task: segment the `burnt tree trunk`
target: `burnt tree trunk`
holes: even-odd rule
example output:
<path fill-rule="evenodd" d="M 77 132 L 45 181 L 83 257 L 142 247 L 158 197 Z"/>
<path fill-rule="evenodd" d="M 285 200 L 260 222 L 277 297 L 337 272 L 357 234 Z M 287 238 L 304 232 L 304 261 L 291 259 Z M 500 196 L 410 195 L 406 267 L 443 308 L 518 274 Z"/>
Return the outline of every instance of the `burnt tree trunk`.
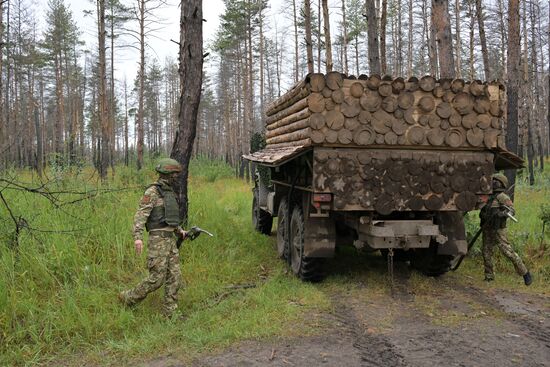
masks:
<path fill-rule="evenodd" d="M 201 95 L 203 58 L 202 15 L 202 0 L 183 0 L 179 3 L 181 8 L 180 27 L 179 72 L 181 83 L 181 90 L 179 102 L 180 106 L 178 118 L 178 129 L 171 153 L 171 157 L 179 161 L 183 167 L 176 190 L 179 201 L 180 216 L 186 224 L 188 216 L 188 184 L 189 166 L 196 132 L 198 111 Z"/>

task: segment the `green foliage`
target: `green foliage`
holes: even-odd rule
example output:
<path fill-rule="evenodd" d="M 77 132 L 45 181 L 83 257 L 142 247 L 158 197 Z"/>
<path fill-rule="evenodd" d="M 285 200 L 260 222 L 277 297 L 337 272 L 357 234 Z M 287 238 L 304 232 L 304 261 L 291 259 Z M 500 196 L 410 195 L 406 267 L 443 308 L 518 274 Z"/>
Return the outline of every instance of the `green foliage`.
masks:
<path fill-rule="evenodd" d="M 284 264 L 277 260 L 273 246 L 273 239 L 254 232 L 250 223 L 251 187 L 232 177 L 232 170 L 221 162 L 209 162 L 204 158 L 191 163 L 190 200 L 190 224 L 200 226 L 214 233 L 216 237 L 201 236 L 196 241 L 184 243 L 181 252 L 183 278 L 186 285 L 180 292 L 180 309 L 188 319 L 167 321 L 160 316 L 162 290 L 156 292 L 134 309 L 123 308 L 117 301 L 116 294 L 121 290 L 133 286 L 146 274 L 145 255 L 136 256 L 133 251 L 131 233 L 132 219 L 144 186 L 157 176 L 151 166 L 137 173 L 133 167 L 117 167 L 115 179 L 104 185 L 89 169 L 78 175 L 66 173 L 62 181 L 50 183 L 50 190 L 65 188 L 75 191 L 90 192 L 101 189 L 89 199 L 57 209 L 40 195 L 12 190 L 3 190 L 15 213 L 26 216 L 34 230 L 22 230 L 18 252 L 0 245 L 0 365 L 60 364 L 122 364 L 169 351 L 190 358 L 202 351 L 226 346 L 239 340 L 289 333 L 305 312 L 328 305 L 325 297 L 319 290 L 286 274 Z M 235 284 L 256 284 L 252 289 L 230 289 Z M 18 180 L 32 182 L 31 173 L 20 173 Z M 10 229 L 9 221 L 0 220 L 0 233 Z M 0 206 L 0 218 L 6 218 L 5 209 Z M 62 200 L 69 201 L 76 195 L 67 194 Z"/>

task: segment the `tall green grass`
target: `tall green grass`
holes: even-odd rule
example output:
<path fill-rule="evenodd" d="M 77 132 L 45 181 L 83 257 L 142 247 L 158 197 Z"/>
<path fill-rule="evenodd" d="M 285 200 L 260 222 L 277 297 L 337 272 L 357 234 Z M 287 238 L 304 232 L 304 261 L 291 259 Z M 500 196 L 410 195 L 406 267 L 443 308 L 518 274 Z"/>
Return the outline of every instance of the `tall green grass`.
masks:
<path fill-rule="evenodd" d="M 146 274 L 145 255 L 135 256 L 131 234 L 133 215 L 145 187 L 156 178 L 150 162 L 139 172 L 130 167 L 117 167 L 115 177 L 103 184 L 90 169 L 48 171 L 49 177 L 57 179 L 48 186 L 51 191 L 78 191 L 90 193 L 90 199 L 56 207 L 38 194 L 7 189 L 3 192 L 15 215 L 25 217 L 32 229 L 22 229 L 18 248 L 9 248 L 13 232 L 13 223 L 4 207 L 0 204 L 0 365 L 83 364 L 94 363 L 119 365 L 168 352 L 190 358 L 198 353 L 223 347 L 243 339 L 304 333 L 313 330 L 316 321 L 310 316 L 331 306 L 326 294 L 348 286 L 351 278 L 367 284 L 383 284 L 375 291 L 384 293 L 385 263 L 379 262 L 365 271 L 364 257 L 357 257 L 351 249 L 345 249 L 329 266 L 330 277 L 320 286 L 303 283 L 288 274 L 282 261 L 277 260 L 273 238 L 256 234 L 251 227 L 251 186 L 232 177 L 232 169 L 222 163 L 200 159 L 192 162 L 190 169 L 190 224 L 200 226 L 214 233 L 214 238 L 203 236 L 193 242 L 186 242 L 180 251 L 185 286 L 180 292 L 180 308 L 187 320 L 165 320 L 159 315 L 163 291 L 158 291 L 132 310 L 117 303 L 116 295 L 119 291 L 134 285 Z M 510 224 L 510 234 L 515 246 L 535 273 L 535 291 L 550 281 L 550 264 L 548 252 L 549 234 L 542 240 L 546 247 L 541 250 L 539 236 L 542 224 L 537 217 L 540 203 L 549 201 L 550 187 L 544 184 L 531 188 L 520 182 L 516 191 L 516 208 L 520 224 Z M 518 285 L 511 264 L 497 254 L 497 277 Z M 466 260 L 460 272 L 482 279 L 481 256 L 475 255 Z M 33 172 L 4 172 L 33 187 L 40 185 Z M 75 194 L 59 194 L 60 201 L 69 202 L 82 197 Z M 253 289 L 232 289 L 227 287 L 240 284 L 256 284 Z M 477 221 L 473 212 L 468 223 L 470 231 L 474 231 Z"/>
<path fill-rule="evenodd" d="M 163 291 L 158 291 L 132 310 L 117 303 L 116 293 L 134 285 L 146 274 L 145 255 L 135 256 L 131 234 L 132 219 L 144 186 L 155 178 L 152 170 L 137 172 L 131 168 L 118 167 L 115 179 L 101 185 L 91 171 L 65 172 L 49 189 L 53 191 L 118 190 L 113 192 L 103 191 L 84 201 L 56 208 L 40 195 L 11 190 L 3 190 L 13 212 L 27 218 L 32 230 L 22 230 L 18 248 L 10 249 L 3 240 L 0 249 L 0 365 L 36 365 L 66 361 L 70 364 L 81 365 L 83 361 L 118 364 L 170 351 L 191 356 L 199 352 L 228 345 L 239 340 L 265 336 L 293 333 L 292 325 L 299 321 L 308 310 L 327 307 L 328 302 L 320 291 L 287 275 L 283 264 L 276 259 L 272 238 L 255 233 L 250 223 L 251 188 L 241 181 L 232 178 L 228 167 L 199 161 L 192 164 L 190 187 L 190 224 L 198 225 L 216 234 L 212 239 L 204 235 L 192 242 L 186 242 L 181 250 L 182 269 L 185 286 L 180 292 L 180 309 L 187 320 L 166 320 L 159 316 Z M 11 226 L 7 211 L 0 209 L 2 234 L 9 233 Z M 36 183 L 36 176 L 19 172 L 19 180 Z M 233 289 L 228 287 L 240 284 L 256 284 L 253 289 Z M 72 201 L 79 195 L 60 195 L 62 201 Z"/>

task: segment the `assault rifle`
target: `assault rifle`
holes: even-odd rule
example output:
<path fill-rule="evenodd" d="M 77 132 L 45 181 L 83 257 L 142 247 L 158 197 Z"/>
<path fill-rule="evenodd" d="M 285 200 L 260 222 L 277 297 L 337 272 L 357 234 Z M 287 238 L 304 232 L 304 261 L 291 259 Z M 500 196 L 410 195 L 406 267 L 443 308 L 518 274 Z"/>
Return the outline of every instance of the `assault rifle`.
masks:
<path fill-rule="evenodd" d="M 192 241 L 199 237 L 201 233 L 204 233 L 211 237 L 215 236 L 214 235 L 208 231 L 196 226 L 194 226 L 184 235 L 186 236 L 181 236 L 179 232 L 178 233 L 179 237 L 176 244 L 178 249 L 182 246 L 181 245 L 185 239 L 189 239 Z"/>
<path fill-rule="evenodd" d="M 468 243 L 467 254 L 476 242 L 485 227 L 491 221 L 492 217 L 487 217 L 489 218 L 485 218 L 484 222 L 472 238 Z M 492 205 L 497 196 L 501 193 L 499 192 L 495 192 L 488 198 L 487 202 L 482 210 L 485 208 L 489 209 Z M 451 270 L 454 271 L 458 269 L 466 255 L 460 255 L 455 264 L 451 266 Z M 517 222 L 519 221 L 512 215 L 512 208 L 505 206 L 505 215 L 514 221 Z M 515 185 L 514 184 L 502 192 L 506 193 L 510 191 Z"/>

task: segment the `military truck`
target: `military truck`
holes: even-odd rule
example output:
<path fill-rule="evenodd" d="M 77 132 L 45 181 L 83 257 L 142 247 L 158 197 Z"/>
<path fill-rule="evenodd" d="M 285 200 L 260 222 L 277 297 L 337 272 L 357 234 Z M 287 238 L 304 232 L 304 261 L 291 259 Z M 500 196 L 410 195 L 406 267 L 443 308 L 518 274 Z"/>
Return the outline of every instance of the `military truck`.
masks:
<path fill-rule="evenodd" d="M 373 75 L 356 78 L 336 72 L 325 74 L 310 74 L 266 108 L 266 147 L 244 156 L 256 164 L 258 174 L 253 192 L 252 218 L 255 229 L 263 234 L 271 234 L 273 218 L 277 219 L 277 255 L 287 260 L 294 274 L 305 280 L 313 281 L 322 279 L 322 259 L 333 257 L 337 246 L 353 244 L 357 249 L 380 251 L 387 256 L 397 256 L 410 260 L 412 266 L 431 276 L 437 276 L 449 271 L 452 261 L 468 251 L 463 217 L 464 213 L 478 208 L 492 193 L 492 175 L 496 170 L 522 167 L 522 159 L 506 150 L 504 133 L 505 119 L 504 87 L 498 83 L 466 82 L 460 79 L 436 79 L 430 76 L 407 79 Z"/>

